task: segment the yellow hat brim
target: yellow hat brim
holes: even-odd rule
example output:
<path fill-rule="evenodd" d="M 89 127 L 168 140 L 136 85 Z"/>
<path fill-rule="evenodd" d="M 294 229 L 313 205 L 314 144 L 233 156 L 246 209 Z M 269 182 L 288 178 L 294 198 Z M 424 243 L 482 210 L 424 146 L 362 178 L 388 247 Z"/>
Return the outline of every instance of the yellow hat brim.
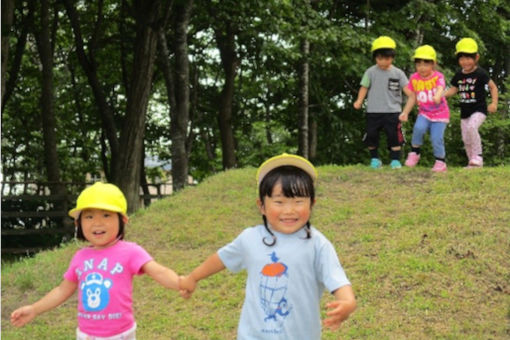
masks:
<path fill-rule="evenodd" d="M 71 209 L 68 213 L 69 216 L 75 219 L 77 219 L 82 211 L 86 209 L 97 209 L 115 212 L 121 213 L 122 215 L 127 217 L 127 216 L 119 207 L 112 205 L 101 203 L 96 203 L 98 204 L 93 204 L 78 208 Z"/>
<path fill-rule="evenodd" d="M 265 176 L 272 170 L 281 166 L 294 166 L 301 169 L 310 175 L 314 183 L 318 177 L 318 173 L 313 164 L 304 158 L 300 156 L 284 153 L 283 154 L 273 157 L 265 161 L 258 169 L 256 175 L 257 184 L 259 185 Z"/>

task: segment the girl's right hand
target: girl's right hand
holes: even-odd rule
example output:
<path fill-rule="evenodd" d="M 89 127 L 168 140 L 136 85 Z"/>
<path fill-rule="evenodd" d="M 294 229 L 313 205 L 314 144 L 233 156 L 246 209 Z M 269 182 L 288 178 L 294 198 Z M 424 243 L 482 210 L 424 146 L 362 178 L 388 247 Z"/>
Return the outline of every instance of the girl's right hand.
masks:
<path fill-rule="evenodd" d="M 179 290 L 183 291 L 187 291 L 190 296 L 194 291 L 196 287 L 197 283 L 191 275 L 186 275 L 188 276 L 181 276 L 179 282 Z M 181 296 L 183 295 L 181 292 Z"/>
<path fill-rule="evenodd" d="M 399 120 L 402 122 L 407 122 L 408 120 L 408 114 L 404 113 L 401 113 L 399 116 Z"/>
<path fill-rule="evenodd" d="M 17 309 L 11 314 L 11 324 L 16 327 L 21 327 L 33 320 L 37 315 L 32 305 L 28 305 Z"/>

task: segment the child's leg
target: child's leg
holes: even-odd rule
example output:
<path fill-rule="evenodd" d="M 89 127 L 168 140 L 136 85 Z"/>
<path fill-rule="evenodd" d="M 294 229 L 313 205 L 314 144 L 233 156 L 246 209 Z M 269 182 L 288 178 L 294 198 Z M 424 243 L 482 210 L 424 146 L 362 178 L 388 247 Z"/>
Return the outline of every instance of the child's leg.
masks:
<path fill-rule="evenodd" d="M 483 123 L 487 117 L 483 113 L 477 112 L 467 118 L 461 120 L 461 127 L 462 137 L 465 147 L 469 162 L 478 160 L 478 157 L 481 162 L 482 153 L 482 145 L 481 138 L 479 132 L 479 128 Z"/>
<path fill-rule="evenodd" d="M 423 143 L 423 139 L 425 134 L 429 130 L 431 122 L 423 116 L 419 114 L 414 125 L 413 130 L 412 139 L 411 144 L 412 142 L 412 147 L 417 148 L 421 147 Z"/>
<path fill-rule="evenodd" d="M 430 128 L 430 137 L 433 148 L 433 152 L 436 159 L 435 163 L 431 170 L 434 172 L 443 172 L 447 171 L 447 168 L 445 160 L 444 134 L 445 128 L 446 130 L 447 123 L 437 122 L 432 122 Z"/>
<path fill-rule="evenodd" d="M 433 148 L 433 152 L 436 159 L 444 161 L 445 157 L 444 134 L 444 132 L 447 126 L 447 123 L 439 122 L 432 122 L 430 128 L 430 137 Z"/>
<path fill-rule="evenodd" d="M 470 159 L 472 159 L 472 147 L 470 138 L 468 136 L 468 132 L 469 118 L 464 118 L 466 119 L 461 119 L 461 132 L 462 140 L 464 144 L 465 152 L 469 162 Z"/>
<path fill-rule="evenodd" d="M 384 127 L 387 138 L 387 142 L 390 149 L 390 158 L 392 162 L 396 167 L 396 163 L 400 164 L 401 145 L 403 144 L 404 140 L 403 134 L 401 128 L 401 124 L 398 117 L 400 113 L 390 113 L 386 116 Z"/>
<path fill-rule="evenodd" d="M 411 143 L 412 148 L 410 153 L 409 153 L 405 162 L 405 166 L 412 167 L 416 166 L 419 161 L 420 157 L 420 148 L 423 143 L 423 139 L 425 134 L 429 129 L 430 123 L 426 118 L 421 115 L 418 115 L 417 119 L 414 125 Z"/>
<path fill-rule="evenodd" d="M 381 128 L 381 114 L 367 113 L 366 130 L 364 141 L 368 148 L 370 154 L 371 160 L 371 168 L 380 168 L 381 164 L 378 153 L 379 139 L 379 132 Z"/>

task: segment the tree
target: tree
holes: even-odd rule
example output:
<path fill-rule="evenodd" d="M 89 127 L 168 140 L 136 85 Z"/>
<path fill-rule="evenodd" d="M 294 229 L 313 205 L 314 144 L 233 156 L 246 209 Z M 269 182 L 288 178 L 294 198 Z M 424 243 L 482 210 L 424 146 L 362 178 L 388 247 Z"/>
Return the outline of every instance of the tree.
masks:
<path fill-rule="evenodd" d="M 188 142 L 189 113 L 190 107 L 190 76 L 188 54 L 188 45 L 187 41 L 188 27 L 193 1 L 189 0 L 175 5 L 174 26 L 174 33 L 175 77 L 175 105 L 171 112 L 171 121 L 170 131 L 172 143 L 171 151 L 172 159 L 172 170 L 173 190 L 177 191 L 183 188 L 188 182 Z"/>
<path fill-rule="evenodd" d="M 134 46 L 134 54 L 129 91 L 127 97 L 126 115 L 120 139 L 123 151 L 119 153 L 119 161 L 116 165 L 116 182 L 124 193 L 131 211 L 136 211 L 139 207 L 139 196 L 140 178 L 143 150 L 143 143 L 145 127 L 145 118 L 151 87 L 156 51 L 159 30 L 163 29 L 162 24 L 170 8 L 168 1 L 164 7 L 161 1 L 157 0 L 146 1 L 142 0 L 137 0 L 134 4 L 137 33 Z"/>
<path fill-rule="evenodd" d="M 60 169 L 60 163 L 57 151 L 57 140 L 56 136 L 57 126 L 54 107 L 54 99 L 53 64 L 54 44 L 50 37 L 55 35 L 50 30 L 56 31 L 57 25 L 57 10 L 54 11 L 54 17 L 53 25 L 50 25 L 50 0 L 42 0 L 40 11 L 40 22 L 36 30 L 35 34 L 42 67 L 41 88 L 41 108 L 42 124 L 44 147 L 44 158 L 47 178 L 50 183 L 50 190 L 53 195 L 66 195 L 67 191 L 65 187 L 61 182 Z M 65 200 L 61 202 L 61 208 L 67 211 L 67 203 Z"/>
<path fill-rule="evenodd" d="M 96 60 L 97 44 L 102 31 L 103 15 L 103 0 L 99 1 L 97 10 L 98 12 L 92 35 L 88 40 L 87 46 L 85 46 L 80 23 L 79 15 L 73 0 L 64 0 L 64 4 L 66 8 L 74 35 L 77 58 L 85 73 L 92 91 L 102 123 L 102 126 L 110 146 L 110 165 L 104 164 L 104 170 L 109 181 L 116 182 L 119 156 L 119 139 L 117 135 L 117 129 L 114 116 L 114 109 L 108 104 L 106 94 L 104 89 L 101 85 L 100 77 L 98 74 L 98 63 Z"/>
<path fill-rule="evenodd" d="M 14 0 L 2 0 L 1 7 L 2 5 L 2 10 L 1 17 L 2 23 L 1 56 L 1 79 L 1 99 L 3 104 L 5 89 L 6 79 L 5 74 L 6 76 L 7 64 L 10 44 L 9 40 L 10 32 L 12 27 L 14 16 L 14 6 L 15 8 Z"/>

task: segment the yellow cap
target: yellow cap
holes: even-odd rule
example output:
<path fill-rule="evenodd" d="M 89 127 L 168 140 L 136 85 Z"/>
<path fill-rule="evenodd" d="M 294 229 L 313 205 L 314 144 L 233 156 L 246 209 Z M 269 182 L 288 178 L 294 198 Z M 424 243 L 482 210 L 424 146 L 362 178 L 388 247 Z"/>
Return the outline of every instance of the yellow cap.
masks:
<path fill-rule="evenodd" d="M 396 45 L 395 41 L 391 38 L 387 36 L 381 36 L 374 40 L 372 44 L 371 51 L 372 52 L 379 49 L 395 49 Z"/>
<path fill-rule="evenodd" d="M 436 61 L 436 52 L 432 46 L 428 45 L 422 45 L 416 49 L 414 54 L 412 58 L 415 59 L 431 60 Z"/>
<path fill-rule="evenodd" d="M 116 186 L 112 184 L 98 182 L 83 190 L 77 199 L 76 207 L 70 210 L 68 214 L 75 219 L 78 218 L 82 210 L 90 208 L 100 209 L 120 213 L 127 217 L 126 213 L 127 211 L 127 202 L 125 197 L 121 190 Z"/>
<path fill-rule="evenodd" d="M 462 53 L 466 53 L 471 54 L 478 53 L 478 46 L 475 40 L 471 38 L 462 38 L 456 45 L 456 50 L 455 54 Z"/>
<path fill-rule="evenodd" d="M 291 154 L 284 153 L 273 157 L 265 161 L 258 169 L 256 174 L 257 184 L 259 185 L 265 176 L 272 170 L 278 167 L 283 166 L 294 166 L 301 169 L 310 175 L 314 183 L 318 176 L 317 171 L 311 162 L 304 158 L 303 157 Z"/>

